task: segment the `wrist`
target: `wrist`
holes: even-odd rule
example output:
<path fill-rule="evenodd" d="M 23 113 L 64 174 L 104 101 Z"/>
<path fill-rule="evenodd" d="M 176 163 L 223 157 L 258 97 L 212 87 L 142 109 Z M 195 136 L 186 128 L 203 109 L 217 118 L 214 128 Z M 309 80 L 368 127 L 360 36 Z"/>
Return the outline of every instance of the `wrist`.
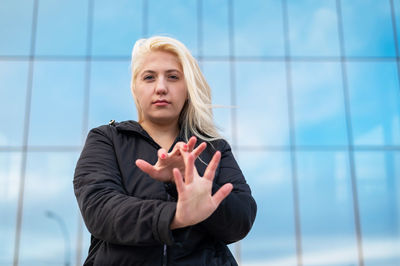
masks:
<path fill-rule="evenodd" d="M 175 215 L 171 223 L 170 228 L 172 230 L 182 228 L 186 226 L 176 218 L 176 215 Z"/>

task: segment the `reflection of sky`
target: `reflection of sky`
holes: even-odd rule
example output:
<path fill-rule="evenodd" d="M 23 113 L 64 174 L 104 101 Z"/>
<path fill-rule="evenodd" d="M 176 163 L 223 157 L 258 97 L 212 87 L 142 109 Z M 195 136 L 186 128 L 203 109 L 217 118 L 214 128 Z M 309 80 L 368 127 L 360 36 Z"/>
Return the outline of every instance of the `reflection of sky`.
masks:
<path fill-rule="evenodd" d="M 20 256 L 21 265 L 52 265 L 63 261 L 62 234 L 55 221 L 45 217 L 44 210 L 51 210 L 61 216 L 67 225 L 72 245 L 76 246 L 79 216 L 72 190 L 72 177 L 83 136 L 87 134 L 84 121 L 88 120 L 88 129 L 106 123 L 111 119 L 119 120 L 136 119 L 136 111 L 130 90 L 129 55 L 134 41 L 144 35 L 165 34 L 181 39 L 194 54 L 203 56 L 201 66 L 213 90 L 213 104 L 220 107 L 214 110 L 215 120 L 224 136 L 230 141 L 236 136 L 235 153 L 258 202 L 258 215 L 252 231 L 241 243 L 243 265 L 296 265 L 295 204 L 298 204 L 303 263 L 307 265 L 356 265 L 358 257 L 351 176 L 351 158 L 347 150 L 350 131 L 355 145 L 354 168 L 361 227 L 363 253 L 366 265 L 400 265 L 400 192 L 399 146 L 400 142 L 400 103 L 399 70 L 394 58 L 396 54 L 390 6 L 393 2 L 396 15 L 394 22 L 400 33 L 400 5 L 398 1 L 343 1 L 288 0 L 288 37 L 291 55 L 295 57 L 290 64 L 290 74 L 294 129 L 296 168 L 299 202 L 293 202 L 292 164 L 287 82 L 287 66 L 283 59 L 285 55 L 284 20 L 281 1 L 196 0 L 186 1 L 127 1 L 93 0 L 92 27 L 88 30 L 88 0 L 59 1 L 39 0 L 34 54 L 41 57 L 32 64 L 32 93 L 29 110 L 25 109 L 29 82 L 29 63 L 33 1 L 4 0 L 0 9 L 0 176 L 0 234 L 7 245 L 0 245 L 0 265 L 12 265 L 14 250 L 16 216 L 23 154 L 25 113 L 29 111 L 28 146 Z M 347 83 L 343 83 L 337 11 L 338 1 L 342 7 L 344 50 L 350 60 L 345 64 Z M 84 234 L 82 254 L 86 255 L 89 240 L 87 230 Z M 88 117 L 83 117 L 87 83 L 88 85 Z M 226 60 L 230 55 L 237 56 L 234 67 Z M 345 110 L 346 88 L 348 92 L 349 114 Z M 85 56 L 94 56 L 89 66 Z M 71 259 L 75 259 L 76 252 L 72 251 Z M 92 38 L 87 38 L 87 31 L 92 33 Z M 350 121 L 351 131 L 346 129 Z M 30 151 L 42 148 L 42 152 Z M 199 25 L 198 15 L 203 19 Z M 382 149 L 384 144 L 390 151 Z"/>
<path fill-rule="evenodd" d="M 293 64 L 292 72 L 294 103 L 294 108 L 296 127 L 296 139 L 298 144 L 303 145 L 346 145 L 347 142 L 343 90 L 341 80 L 340 63 L 301 62 L 297 62 Z"/>
<path fill-rule="evenodd" d="M 117 121 L 136 119 L 136 110 L 130 88 L 130 63 L 127 61 L 120 61 L 116 62 L 92 62 L 91 81 L 91 85 L 89 107 L 89 129 L 105 123 L 113 119 Z"/>

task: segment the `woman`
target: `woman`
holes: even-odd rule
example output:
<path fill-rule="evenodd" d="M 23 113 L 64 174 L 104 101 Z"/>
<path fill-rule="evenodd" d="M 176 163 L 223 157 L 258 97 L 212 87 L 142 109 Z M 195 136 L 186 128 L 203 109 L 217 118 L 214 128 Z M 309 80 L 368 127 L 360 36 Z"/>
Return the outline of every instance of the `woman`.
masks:
<path fill-rule="evenodd" d="M 137 108 L 138 122 L 128 121 L 101 126 L 90 131 L 75 171 L 74 190 L 85 223 L 92 236 L 89 253 L 84 265 L 238 265 L 226 245 L 244 238 L 253 224 L 256 213 L 256 205 L 249 188 L 232 154 L 229 144 L 219 136 L 212 121 L 211 92 L 194 58 L 183 44 L 173 38 L 159 36 L 140 40 L 135 44 L 132 54 L 132 77 L 131 88 Z"/>

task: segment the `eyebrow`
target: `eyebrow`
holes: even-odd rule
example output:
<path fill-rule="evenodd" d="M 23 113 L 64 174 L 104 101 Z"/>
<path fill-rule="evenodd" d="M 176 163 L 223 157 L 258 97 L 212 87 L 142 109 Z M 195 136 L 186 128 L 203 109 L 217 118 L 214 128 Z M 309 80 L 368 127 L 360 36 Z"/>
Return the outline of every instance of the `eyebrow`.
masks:
<path fill-rule="evenodd" d="M 181 71 L 177 69 L 170 69 L 164 72 L 169 73 L 176 72 L 181 73 Z M 149 73 L 154 74 L 158 72 L 151 70 L 144 70 L 142 73 L 142 74 Z"/>

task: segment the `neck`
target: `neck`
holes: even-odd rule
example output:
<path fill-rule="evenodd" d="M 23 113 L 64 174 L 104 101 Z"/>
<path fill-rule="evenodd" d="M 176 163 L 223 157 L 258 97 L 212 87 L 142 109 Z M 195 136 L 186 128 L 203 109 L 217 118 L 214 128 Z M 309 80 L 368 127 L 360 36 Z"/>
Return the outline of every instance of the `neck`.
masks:
<path fill-rule="evenodd" d="M 143 128 L 160 146 L 168 151 L 177 136 L 178 136 L 179 132 L 178 122 L 177 121 L 174 123 L 158 124 L 148 120 L 143 121 L 139 123 Z"/>

